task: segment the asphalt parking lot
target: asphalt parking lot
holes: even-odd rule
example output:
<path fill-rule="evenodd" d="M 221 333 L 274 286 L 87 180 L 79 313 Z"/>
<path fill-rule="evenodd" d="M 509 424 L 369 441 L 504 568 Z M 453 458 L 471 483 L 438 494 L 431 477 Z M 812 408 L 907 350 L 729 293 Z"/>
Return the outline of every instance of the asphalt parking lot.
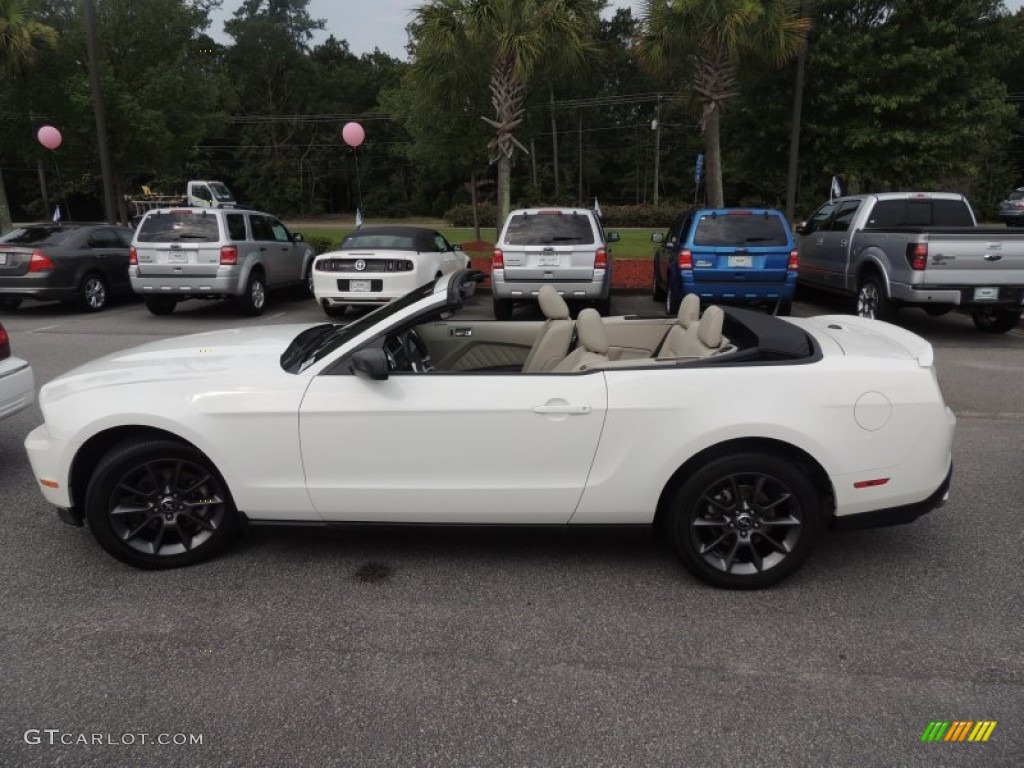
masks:
<path fill-rule="evenodd" d="M 1018 766 L 1024 763 L 1024 515 L 1021 447 L 1024 443 L 1024 331 L 994 337 L 975 331 L 969 317 L 904 311 L 900 322 L 935 344 L 942 392 L 958 416 L 953 497 L 947 506 L 906 527 L 828 534 L 803 570 L 777 588 L 757 593 L 729 593 L 704 586 L 685 572 L 668 549 L 646 534 L 391 530 L 258 529 L 215 562 L 171 572 L 139 572 L 104 555 L 86 530 L 64 527 L 36 490 L 21 441 L 41 419 L 37 406 L 0 423 L 0 766 L 139 766 Z M 2 316 L 16 355 L 32 361 L 38 384 L 101 354 L 167 336 L 254 323 L 323 322 L 313 301 L 273 295 L 265 316 L 248 320 L 223 303 L 184 304 L 170 317 L 152 317 L 139 302 L 121 302 L 97 315 L 82 315 L 56 305 L 32 304 Z M 923 743 L 922 732 L 934 721 L 997 721 L 986 743 Z M 654 314 L 659 310 L 647 295 L 615 296 L 613 312 Z M 846 311 L 847 306 L 815 297 L 795 305 L 799 315 Z M 489 295 L 474 298 L 473 315 L 490 317 Z"/>

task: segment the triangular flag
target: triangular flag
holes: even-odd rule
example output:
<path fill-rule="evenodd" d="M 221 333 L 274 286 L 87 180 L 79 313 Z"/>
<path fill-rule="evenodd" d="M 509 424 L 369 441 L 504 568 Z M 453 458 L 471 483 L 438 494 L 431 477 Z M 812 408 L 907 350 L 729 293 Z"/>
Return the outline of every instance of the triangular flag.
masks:
<path fill-rule="evenodd" d="M 355 223 L 356 229 L 360 229 L 363 225 L 363 218 L 361 212 L 359 208 L 357 208 L 355 216 Z"/>
<path fill-rule="evenodd" d="M 58 204 L 54 210 L 52 217 L 52 221 L 57 224 L 61 219 L 61 212 Z"/>
<path fill-rule="evenodd" d="M 601 209 L 597 197 L 595 198 L 593 209 L 599 219 L 603 217 Z"/>

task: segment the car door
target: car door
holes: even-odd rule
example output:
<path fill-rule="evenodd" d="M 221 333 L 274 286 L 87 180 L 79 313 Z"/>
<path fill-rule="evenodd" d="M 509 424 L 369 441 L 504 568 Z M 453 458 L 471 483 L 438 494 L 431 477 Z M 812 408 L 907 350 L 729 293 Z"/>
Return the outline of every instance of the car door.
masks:
<path fill-rule="evenodd" d="M 851 226 L 863 201 L 856 199 L 842 201 L 820 234 L 823 243 L 821 253 L 822 280 L 826 287 L 836 290 L 843 290 L 845 286 L 848 262 L 850 257 Z"/>
<path fill-rule="evenodd" d="M 109 290 L 123 291 L 128 280 L 127 275 L 128 262 L 126 249 L 123 261 L 118 258 L 118 251 L 121 247 L 121 243 L 112 227 L 95 227 L 89 231 L 84 243 L 85 249 L 81 252 L 78 266 L 80 275 L 93 270 L 100 272 Z"/>
<path fill-rule="evenodd" d="M 837 203 L 829 202 L 820 207 L 798 228 L 799 240 L 798 246 L 800 265 L 798 281 L 816 285 L 826 284 L 824 274 L 826 267 L 825 243 L 824 234 L 828 223 L 836 209 Z"/>
<path fill-rule="evenodd" d="M 305 247 L 300 243 L 293 242 L 292 236 L 286 226 L 274 217 L 268 217 L 277 249 L 276 256 L 279 262 L 279 281 L 283 283 L 295 282 L 301 280 L 303 267 L 302 256 Z"/>
<path fill-rule="evenodd" d="M 670 266 L 678 250 L 680 233 L 683 229 L 684 224 L 688 219 L 688 215 L 680 215 L 673 222 L 665 236 L 661 245 L 657 250 L 655 256 L 655 265 L 660 285 L 666 288 L 669 284 L 669 279 Z"/>
<path fill-rule="evenodd" d="M 524 524 L 568 522 L 581 496 L 596 451 L 606 411 L 607 391 L 601 372 L 553 375 L 497 375 L 436 373 L 395 373 L 379 382 L 351 374 L 319 375 L 310 384 L 300 410 L 300 434 L 307 485 L 313 505 L 325 520 L 346 521 Z"/>
<path fill-rule="evenodd" d="M 284 275 L 284 263 L 286 254 L 282 252 L 281 245 L 289 245 L 279 243 L 276 236 L 272 218 L 262 214 L 251 214 L 250 219 L 250 226 L 253 238 L 260 252 L 260 258 L 265 271 L 268 286 L 276 286 L 286 279 Z"/>
<path fill-rule="evenodd" d="M 433 236 L 434 244 L 436 249 L 440 255 L 440 271 L 444 274 L 454 271 L 462 265 L 456 260 L 456 253 L 454 249 L 448 242 L 444 236 L 436 231 Z"/>

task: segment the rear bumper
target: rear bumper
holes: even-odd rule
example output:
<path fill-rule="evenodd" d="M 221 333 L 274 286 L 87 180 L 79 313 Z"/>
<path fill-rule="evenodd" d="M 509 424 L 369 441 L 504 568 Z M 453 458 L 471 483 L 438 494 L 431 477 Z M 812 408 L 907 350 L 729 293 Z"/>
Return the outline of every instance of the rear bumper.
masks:
<path fill-rule="evenodd" d="M 77 287 L 72 285 L 48 284 L 42 280 L 36 280 L 27 275 L 23 277 L 12 277 L 0 279 L 0 298 L 9 299 L 67 300 L 77 298 Z"/>
<path fill-rule="evenodd" d="M 611 297 L 611 270 L 595 270 L 591 279 L 578 281 L 560 280 L 554 277 L 546 279 L 506 281 L 505 270 L 494 270 L 491 275 L 492 293 L 493 297 L 503 299 L 536 301 L 540 288 L 544 285 L 550 285 L 567 300 L 601 300 Z"/>
<path fill-rule="evenodd" d="M 941 304 L 975 308 L 989 306 L 1007 307 L 1020 306 L 1024 303 L 1024 285 L 1003 285 L 985 286 L 951 285 L 932 286 L 912 285 L 892 282 L 889 288 L 892 299 L 909 304 Z M 974 295 L 975 288 L 990 287 L 998 288 L 999 296 L 994 300 L 975 300 Z"/>
<path fill-rule="evenodd" d="M 919 502 L 890 508 L 833 518 L 831 527 L 836 530 L 853 530 L 906 524 L 944 505 L 948 501 L 953 471 L 952 463 L 945 478 L 937 489 L 927 498 Z"/>
<path fill-rule="evenodd" d="M 214 296 L 222 295 L 235 296 L 244 294 L 245 285 L 241 274 L 218 275 L 214 277 L 200 276 L 142 276 L 132 273 L 130 277 L 133 292 L 143 295 L 172 295 L 181 297 L 209 295 Z"/>
<path fill-rule="evenodd" d="M 8 358 L 0 367 L 0 419 L 10 416 L 22 410 L 32 404 L 35 399 L 35 388 L 33 371 L 30 365 L 25 361 L 15 358 Z"/>
<path fill-rule="evenodd" d="M 681 290 L 677 291 L 678 295 L 683 296 L 689 293 L 696 293 L 703 302 L 740 303 L 750 303 L 766 301 L 792 301 L 795 294 L 796 279 L 795 274 L 784 282 L 757 282 L 753 281 L 705 282 L 694 279 L 691 275 L 683 274 L 681 281 Z"/>

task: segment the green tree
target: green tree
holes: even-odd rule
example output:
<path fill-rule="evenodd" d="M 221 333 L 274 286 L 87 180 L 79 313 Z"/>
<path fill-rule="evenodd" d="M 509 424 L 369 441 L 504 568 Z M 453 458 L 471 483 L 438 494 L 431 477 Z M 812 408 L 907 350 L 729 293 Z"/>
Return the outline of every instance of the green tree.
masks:
<path fill-rule="evenodd" d="M 537 72 L 547 69 L 564 73 L 578 70 L 594 47 L 593 40 L 603 3 L 592 0 L 432 0 L 417 9 L 411 28 L 412 73 L 419 86 L 443 103 L 456 108 L 473 98 L 466 86 L 479 82 L 481 70 L 489 74 L 488 87 L 493 115 L 482 119 L 495 130 L 488 146 L 491 162 L 497 164 L 497 197 L 499 221 L 503 221 L 509 212 L 512 157 L 516 151 L 528 152 L 515 133 L 524 120 L 527 89 Z"/>
<path fill-rule="evenodd" d="M 738 94 L 738 74 L 745 63 L 778 66 L 793 58 L 804 43 L 810 20 L 800 16 L 796 0 L 646 0 L 642 22 L 643 30 L 636 47 L 640 57 L 655 73 L 680 79 L 679 94 L 696 107 L 704 137 L 709 205 L 724 205 L 720 130 L 723 105 Z"/>
<path fill-rule="evenodd" d="M 22 79 L 35 63 L 39 50 L 44 47 L 55 47 L 58 35 L 54 29 L 36 20 L 33 16 L 33 7 L 30 0 L 0 0 L 0 66 L 10 77 Z M 12 223 L 9 206 L 2 174 L 0 169 L 0 235 L 11 229 Z"/>

